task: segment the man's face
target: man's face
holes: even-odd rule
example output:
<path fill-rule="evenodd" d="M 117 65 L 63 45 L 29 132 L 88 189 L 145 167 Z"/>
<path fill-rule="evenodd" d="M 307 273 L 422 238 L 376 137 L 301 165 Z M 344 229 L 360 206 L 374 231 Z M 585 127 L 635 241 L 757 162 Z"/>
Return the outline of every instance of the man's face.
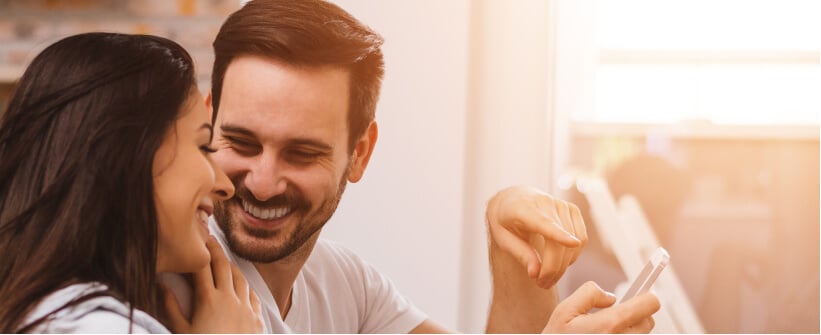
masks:
<path fill-rule="evenodd" d="M 236 59 L 229 65 L 224 78 L 218 117 L 215 124 L 215 146 L 218 150 L 212 157 L 233 182 L 237 192 L 233 198 L 216 204 L 214 216 L 227 238 L 230 248 L 238 255 L 254 262 L 273 262 L 291 254 L 316 235 L 335 210 L 345 187 L 351 163 L 347 145 L 348 132 L 347 113 L 349 102 L 349 73 L 343 69 L 330 67 L 309 68 L 292 66 L 276 61 L 253 56 L 244 56 Z"/>

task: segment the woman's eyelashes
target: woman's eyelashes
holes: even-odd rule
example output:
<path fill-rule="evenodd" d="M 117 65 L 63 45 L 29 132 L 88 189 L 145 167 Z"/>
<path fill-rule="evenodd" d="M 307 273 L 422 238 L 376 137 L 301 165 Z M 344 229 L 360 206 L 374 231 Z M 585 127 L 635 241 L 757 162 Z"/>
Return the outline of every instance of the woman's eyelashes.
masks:
<path fill-rule="evenodd" d="M 208 145 L 201 145 L 200 148 L 200 150 L 207 154 L 209 154 L 217 152 L 217 149 Z"/>

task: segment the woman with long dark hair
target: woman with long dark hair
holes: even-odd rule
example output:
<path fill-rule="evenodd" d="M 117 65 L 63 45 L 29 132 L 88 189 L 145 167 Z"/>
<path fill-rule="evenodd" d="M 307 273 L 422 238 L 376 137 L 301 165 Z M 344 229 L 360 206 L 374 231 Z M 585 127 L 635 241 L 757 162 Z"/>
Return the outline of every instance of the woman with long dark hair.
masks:
<path fill-rule="evenodd" d="M 240 274 L 229 264 L 217 243 L 209 237 L 206 223 L 215 202 L 232 196 L 233 185 L 209 157 L 212 133 L 211 116 L 197 90 L 192 61 L 188 53 L 175 42 L 155 36 L 91 33 L 64 38 L 40 52 L 22 76 L 0 125 L 0 332 L 168 332 L 167 328 L 156 320 L 164 319 L 172 330 L 183 332 L 244 332 L 260 330 L 259 303 Z M 190 320 L 183 318 L 172 295 L 164 294 L 156 278 L 159 272 L 194 273 L 193 280 L 198 281 L 195 308 Z"/>

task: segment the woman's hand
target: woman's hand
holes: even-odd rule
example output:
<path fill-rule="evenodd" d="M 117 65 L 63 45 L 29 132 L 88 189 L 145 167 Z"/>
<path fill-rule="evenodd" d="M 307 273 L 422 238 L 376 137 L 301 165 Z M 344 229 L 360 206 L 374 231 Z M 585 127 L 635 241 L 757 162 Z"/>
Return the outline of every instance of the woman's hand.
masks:
<path fill-rule="evenodd" d="M 263 333 L 263 324 L 260 314 L 260 302 L 255 293 L 251 291 L 246 280 L 239 269 L 227 259 L 221 247 L 213 236 L 205 243 L 211 255 L 211 261 L 210 265 L 193 274 L 194 295 L 193 304 L 193 313 L 190 321 L 184 316 L 174 295 L 170 291 L 165 291 L 165 302 L 168 321 L 173 332 L 178 333 Z"/>

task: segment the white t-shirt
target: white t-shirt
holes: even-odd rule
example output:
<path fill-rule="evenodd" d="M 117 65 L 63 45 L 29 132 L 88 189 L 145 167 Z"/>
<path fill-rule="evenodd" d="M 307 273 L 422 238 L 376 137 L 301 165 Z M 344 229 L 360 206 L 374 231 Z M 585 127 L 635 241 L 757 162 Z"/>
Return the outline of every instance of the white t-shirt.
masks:
<path fill-rule="evenodd" d="M 105 285 L 98 283 L 83 283 L 71 285 L 56 291 L 44 298 L 27 316 L 23 324 L 29 324 L 47 315 L 51 314 L 48 320 L 40 324 L 31 331 L 38 333 L 169 333 L 168 329 L 156 320 L 141 310 L 135 309 L 129 320 L 130 309 L 126 304 L 110 296 L 98 296 L 62 309 L 59 308 L 74 300 L 88 295 L 107 290 Z M 56 313 L 51 313 L 59 309 Z"/>
<path fill-rule="evenodd" d="M 251 262 L 242 259 L 230 252 L 228 256 L 241 270 L 261 301 L 266 332 L 327 333 L 407 333 L 425 320 L 428 317 L 397 291 L 391 281 L 351 251 L 333 242 L 320 238 L 308 259 L 294 282 L 291 307 L 284 322 L 275 301 L 263 279 Z M 209 221 L 209 228 L 223 246 L 224 250 L 228 251 L 224 236 L 212 217 Z"/>

